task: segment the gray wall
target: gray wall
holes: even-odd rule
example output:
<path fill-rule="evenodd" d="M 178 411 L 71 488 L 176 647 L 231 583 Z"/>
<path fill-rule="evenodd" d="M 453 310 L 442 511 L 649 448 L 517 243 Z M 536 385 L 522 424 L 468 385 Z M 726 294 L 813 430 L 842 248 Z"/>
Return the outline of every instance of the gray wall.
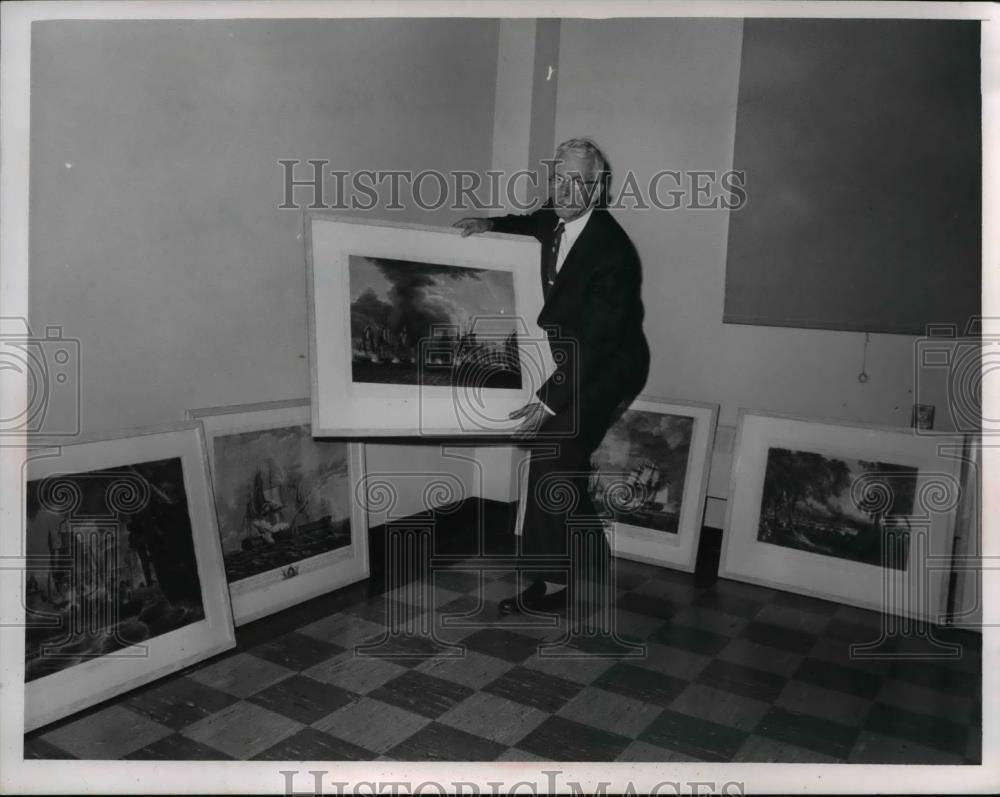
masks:
<path fill-rule="evenodd" d="M 44 22 L 33 26 L 29 319 L 34 330 L 58 324 L 81 345 L 82 431 L 86 434 L 181 420 L 186 408 L 301 397 L 309 392 L 305 271 L 300 212 L 276 209 L 283 199 L 279 158 L 326 158 L 333 168 L 488 169 L 491 163 L 498 28 L 496 20 L 293 20 L 285 21 Z M 368 449 L 369 469 L 385 471 L 442 470 L 470 478 L 468 462 L 434 457 L 432 449 L 377 445 Z M 450 224 L 453 213 L 416 211 L 388 217 L 427 224 Z M 419 508 L 419 487 L 402 487 L 400 512 Z"/>

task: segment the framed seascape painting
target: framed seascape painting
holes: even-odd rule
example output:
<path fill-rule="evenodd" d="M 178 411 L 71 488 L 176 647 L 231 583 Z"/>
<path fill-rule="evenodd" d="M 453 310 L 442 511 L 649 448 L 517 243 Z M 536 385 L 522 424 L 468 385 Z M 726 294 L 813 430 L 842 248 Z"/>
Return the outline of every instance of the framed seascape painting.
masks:
<path fill-rule="evenodd" d="M 870 427 L 832 422 L 818 422 L 743 411 L 740 418 L 719 575 L 898 615 L 938 622 L 945 609 L 956 511 L 960 500 L 959 459 L 939 455 L 937 437 L 915 435 L 912 429 Z"/>
<path fill-rule="evenodd" d="M 506 435 L 519 424 L 506 416 L 529 400 L 552 370 L 550 348 L 536 322 L 543 303 L 538 272 L 539 244 L 533 237 L 489 234 L 462 237 L 459 230 L 387 223 L 370 224 L 314 212 L 305 217 L 313 433 L 318 436 Z"/>
<path fill-rule="evenodd" d="M 613 522 L 611 541 L 614 555 L 694 572 L 718 411 L 717 405 L 682 403 L 642 396 L 634 401 L 609 430 L 591 460 L 590 490 L 596 509 Z"/>
<path fill-rule="evenodd" d="M 233 647 L 235 640 L 202 434 L 196 423 L 84 441 L 34 454 L 26 469 L 26 544 L 25 729 L 29 731 Z"/>
<path fill-rule="evenodd" d="M 203 425 L 207 442 L 223 558 L 237 626 L 369 576 L 366 513 L 353 492 L 364 474 L 363 444 L 312 438 L 308 399 L 192 410 L 188 414 Z"/>

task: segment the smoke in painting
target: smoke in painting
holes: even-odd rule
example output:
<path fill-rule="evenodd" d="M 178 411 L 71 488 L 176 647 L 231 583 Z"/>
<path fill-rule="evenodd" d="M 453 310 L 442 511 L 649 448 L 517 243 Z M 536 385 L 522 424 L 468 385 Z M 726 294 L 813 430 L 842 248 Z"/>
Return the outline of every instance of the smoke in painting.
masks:
<path fill-rule="evenodd" d="M 54 476 L 27 482 L 27 552 L 32 564 L 26 574 L 26 630 L 25 681 L 31 681 L 93 658 L 98 658 L 205 618 L 181 459 L 173 458 L 81 473 Z"/>
<path fill-rule="evenodd" d="M 214 480 L 217 512 L 227 580 L 231 583 L 351 544 L 350 503 L 352 499 L 348 471 L 348 444 L 341 442 L 314 440 L 309 426 L 297 425 L 288 427 L 221 435 L 214 439 Z"/>
<path fill-rule="evenodd" d="M 519 389 L 521 385 L 517 316 L 512 272 L 351 255 L 349 259 L 351 347 L 351 378 L 356 383 L 371 383 Z"/>

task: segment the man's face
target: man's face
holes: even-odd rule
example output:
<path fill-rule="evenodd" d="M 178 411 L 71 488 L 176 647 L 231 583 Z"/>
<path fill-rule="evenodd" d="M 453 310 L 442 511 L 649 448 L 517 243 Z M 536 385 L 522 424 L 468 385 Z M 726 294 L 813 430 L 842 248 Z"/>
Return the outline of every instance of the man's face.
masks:
<path fill-rule="evenodd" d="M 552 196 L 554 209 L 558 217 L 566 223 L 581 216 L 595 204 L 598 197 L 598 187 L 588 160 L 575 153 L 568 152 L 555 164 Z"/>

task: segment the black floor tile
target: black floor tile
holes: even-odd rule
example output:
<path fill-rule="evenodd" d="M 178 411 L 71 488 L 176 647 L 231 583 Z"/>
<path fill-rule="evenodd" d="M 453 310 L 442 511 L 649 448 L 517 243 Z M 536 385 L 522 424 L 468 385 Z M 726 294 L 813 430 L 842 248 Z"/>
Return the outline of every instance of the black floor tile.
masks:
<path fill-rule="evenodd" d="M 875 673 L 807 656 L 800 665 L 794 676 L 795 679 L 833 690 L 844 692 L 867 699 L 873 699 L 880 689 L 883 678 Z"/>
<path fill-rule="evenodd" d="M 689 685 L 687 681 L 641 667 L 625 662 L 619 662 L 605 672 L 594 681 L 593 685 L 640 701 L 666 707 Z"/>
<path fill-rule="evenodd" d="M 172 679 L 152 688 L 143 690 L 124 700 L 122 705 L 174 730 L 180 730 L 237 702 L 238 698 L 216 689 L 199 683 L 186 677 Z"/>
<path fill-rule="evenodd" d="M 871 708 L 865 722 L 865 729 L 884 735 L 903 739 L 950 753 L 965 755 L 969 732 L 969 726 L 932 716 L 889 706 L 876 702 Z"/>
<path fill-rule="evenodd" d="M 773 605 L 782 606 L 799 609 L 823 616 L 832 616 L 840 604 L 808 596 L 782 591 L 778 591 L 769 603 Z"/>
<path fill-rule="evenodd" d="M 433 719 L 438 717 L 473 694 L 475 690 L 459 684 L 419 672 L 408 671 L 368 693 L 368 696 Z"/>
<path fill-rule="evenodd" d="M 506 750 L 506 746 L 437 722 L 431 722 L 388 752 L 388 756 L 396 760 L 406 761 L 493 761 Z"/>
<path fill-rule="evenodd" d="M 334 685 L 324 683 L 302 675 L 294 675 L 252 696 L 248 701 L 305 724 L 311 724 L 339 708 L 358 699 L 358 696 Z"/>
<path fill-rule="evenodd" d="M 538 727 L 517 743 L 518 748 L 547 759 L 558 761 L 613 761 L 631 742 L 631 738 L 556 716 L 552 716 L 545 720 Z"/>
<path fill-rule="evenodd" d="M 706 655 L 714 655 L 723 649 L 732 639 L 700 628 L 669 622 L 652 635 L 651 639 L 666 645 L 675 647 Z"/>
<path fill-rule="evenodd" d="M 36 735 L 30 735 L 25 737 L 24 742 L 24 760 L 35 759 L 64 760 L 76 759 L 75 756 L 50 743 Z"/>
<path fill-rule="evenodd" d="M 377 758 L 377 754 L 368 750 L 312 728 L 305 728 L 253 757 L 257 760 L 296 761 L 353 761 L 372 760 Z"/>
<path fill-rule="evenodd" d="M 712 589 L 704 591 L 694 599 L 691 605 L 711 609 L 747 619 L 754 617 L 763 607 L 766 603 L 749 600 Z"/>
<path fill-rule="evenodd" d="M 435 587 L 444 588 L 455 592 L 476 594 L 479 590 L 481 582 L 485 581 L 484 574 L 473 570 L 435 569 L 432 573 L 432 583 Z"/>
<path fill-rule="evenodd" d="M 482 691 L 551 713 L 559 709 L 582 689 L 583 685 L 555 676 L 520 666 L 516 666 L 485 686 Z"/>
<path fill-rule="evenodd" d="M 675 613 L 676 609 L 675 605 L 661 599 L 635 592 L 629 592 L 622 595 L 616 603 L 619 609 L 645 615 L 656 618 L 667 620 Z"/>
<path fill-rule="evenodd" d="M 342 652 L 345 648 L 296 632 L 291 632 L 267 641 L 253 648 L 250 652 L 261 658 L 294 670 L 301 671 Z"/>
<path fill-rule="evenodd" d="M 753 642 L 797 653 L 807 653 L 814 645 L 817 639 L 816 635 L 790 629 L 764 622 L 749 622 L 741 632 L 741 636 Z"/>
<path fill-rule="evenodd" d="M 980 693 L 980 678 L 978 674 L 962 671 L 953 666 L 924 661 L 912 661 L 902 660 L 893 662 L 888 671 L 890 677 L 903 680 L 945 693 L 979 699 Z"/>
<path fill-rule="evenodd" d="M 768 737 L 777 741 L 811 750 L 846 761 L 861 729 L 855 728 L 825 719 L 804 714 L 791 712 L 775 706 L 762 718 L 753 731 L 755 735 Z"/>
<path fill-rule="evenodd" d="M 679 752 L 685 755 L 704 761 L 726 762 L 730 761 L 749 735 L 747 732 L 677 712 L 666 710 L 639 735 L 639 740 Z"/>
<path fill-rule="evenodd" d="M 776 700 L 787 682 L 787 679 L 772 673 L 719 660 L 714 660 L 701 672 L 696 680 L 699 683 L 746 697 L 769 702 Z"/>
<path fill-rule="evenodd" d="M 514 632 L 499 628 L 481 629 L 462 640 L 462 644 L 475 651 L 514 663 L 520 663 L 535 653 L 539 643 L 538 639 Z"/>
<path fill-rule="evenodd" d="M 359 650 L 359 655 L 385 660 L 401 666 L 415 667 L 427 660 L 438 656 L 459 655 L 460 648 L 442 643 L 421 632 L 412 634 L 388 634 L 380 640 L 369 640 Z"/>
<path fill-rule="evenodd" d="M 194 741 L 180 734 L 175 733 L 122 757 L 127 760 L 157 760 L 166 761 L 203 760 L 207 761 L 216 760 L 233 760 L 231 756 L 213 748 Z"/>

